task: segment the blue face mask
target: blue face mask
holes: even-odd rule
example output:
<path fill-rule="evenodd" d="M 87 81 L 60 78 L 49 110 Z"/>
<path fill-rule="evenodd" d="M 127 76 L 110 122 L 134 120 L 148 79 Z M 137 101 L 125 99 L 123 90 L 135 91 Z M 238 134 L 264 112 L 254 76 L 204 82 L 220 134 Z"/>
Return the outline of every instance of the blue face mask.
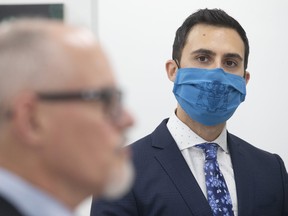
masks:
<path fill-rule="evenodd" d="M 179 104 L 182 108 L 189 116 L 192 119 L 206 126 L 213 126 L 227 121 L 233 114 L 241 102 L 245 101 L 246 89 L 246 83 L 243 77 L 225 72 L 222 68 L 211 69 L 189 68 L 182 68 L 178 70 L 177 75 L 175 80 L 173 92 Z"/>

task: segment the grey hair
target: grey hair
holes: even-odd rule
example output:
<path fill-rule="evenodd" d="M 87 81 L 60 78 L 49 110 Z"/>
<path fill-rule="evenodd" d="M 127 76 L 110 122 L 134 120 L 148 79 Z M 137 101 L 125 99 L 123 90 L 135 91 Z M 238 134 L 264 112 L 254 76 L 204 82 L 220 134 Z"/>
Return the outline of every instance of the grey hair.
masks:
<path fill-rule="evenodd" d="M 21 91 L 27 89 L 32 90 L 36 90 L 44 86 L 48 87 L 58 80 L 60 76 L 55 76 L 56 65 L 60 66 L 64 62 L 68 61 L 63 53 L 64 51 L 56 40 L 52 38 L 53 29 L 51 26 L 64 25 L 56 21 L 52 21 L 43 19 L 20 19 L 5 22 L 0 25 L 0 106 L 7 102 L 8 99 L 14 96 Z M 52 77 L 52 72 L 54 73 Z"/>

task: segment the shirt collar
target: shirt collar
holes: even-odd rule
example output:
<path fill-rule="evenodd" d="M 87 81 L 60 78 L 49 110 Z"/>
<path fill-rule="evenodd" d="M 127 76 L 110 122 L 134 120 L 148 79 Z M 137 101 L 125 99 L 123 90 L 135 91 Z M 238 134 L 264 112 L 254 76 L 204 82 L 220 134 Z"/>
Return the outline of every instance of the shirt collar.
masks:
<path fill-rule="evenodd" d="M 42 191 L 36 188 L 16 175 L 4 169 L 0 168 L 0 195 L 8 201 L 13 205 L 21 212 L 25 215 L 34 216 L 53 216 L 57 215 L 66 216 L 72 216 L 72 213 L 60 203 Z"/>
<path fill-rule="evenodd" d="M 178 146 L 181 151 L 201 143 L 205 143 L 209 142 L 205 140 L 199 136 L 193 131 L 184 123 L 176 116 L 175 112 L 173 112 L 173 113 L 169 119 L 167 126 L 168 129 Z M 211 142 L 216 143 L 228 154 L 227 137 L 226 126 L 225 126 L 222 131 L 220 135 L 213 141 Z"/>

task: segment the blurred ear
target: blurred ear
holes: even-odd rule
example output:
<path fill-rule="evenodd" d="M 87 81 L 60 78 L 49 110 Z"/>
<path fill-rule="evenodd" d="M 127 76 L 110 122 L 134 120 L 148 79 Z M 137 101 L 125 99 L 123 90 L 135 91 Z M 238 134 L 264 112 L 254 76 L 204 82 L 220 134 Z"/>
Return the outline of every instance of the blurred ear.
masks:
<path fill-rule="evenodd" d="M 167 75 L 170 81 L 174 82 L 175 79 L 177 74 L 178 67 L 175 61 L 173 60 L 168 60 L 166 63 L 166 69 Z"/>
<path fill-rule="evenodd" d="M 38 111 L 37 100 L 37 96 L 34 94 L 30 92 L 24 92 L 15 98 L 15 99 L 12 104 L 11 110 L 12 112 L 11 121 L 13 130 L 14 130 L 16 136 L 23 141 L 23 143 L 30 145 L 35 145 L 33 146 L 39 145 L 39 141 L 41 138 L 41 132 L 40 134 L 41 128 L 39 122 Z"/>
<path fill-rule="evenodd" d="M 250 74 L 247 70 L 245 73 L 246 86 L 247 85 L 250 79 Z"/>

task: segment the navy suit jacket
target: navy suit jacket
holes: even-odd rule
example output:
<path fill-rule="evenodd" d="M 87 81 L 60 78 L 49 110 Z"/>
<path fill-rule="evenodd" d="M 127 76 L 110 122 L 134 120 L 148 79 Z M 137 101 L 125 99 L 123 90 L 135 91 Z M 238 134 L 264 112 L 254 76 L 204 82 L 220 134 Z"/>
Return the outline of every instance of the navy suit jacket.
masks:
<path fill-rule="evenodd" d="M 23 215 L 19 213 L 17 209 L 6 200 L 4 198 L 0 197 L 0 216 L 23 216 Z M 13 190 L 12 188 L 11 190 Z"/>
<path fill-rule="evenodd" d="M 137 174 L 135 184 L 129 194 L 122 199 L 112 202 L 101 200 L 94 200 L 91 209 L 91 216 L 212 216 L 211 209 L 206 199 L 175 142 L 166 126 L 167 120 L 164 120 L 153 133 L 141 139 L 132 145 L 133 159 Z M 233 135 L 228 133 L 227 139 L 230 152 L 235 178 L 238 202 L 238 212 L 239 216 L 288 216 L 288 178 L 283 161 L 278 155 L 272 154 L 256 148 L 248 143 Z"/>

